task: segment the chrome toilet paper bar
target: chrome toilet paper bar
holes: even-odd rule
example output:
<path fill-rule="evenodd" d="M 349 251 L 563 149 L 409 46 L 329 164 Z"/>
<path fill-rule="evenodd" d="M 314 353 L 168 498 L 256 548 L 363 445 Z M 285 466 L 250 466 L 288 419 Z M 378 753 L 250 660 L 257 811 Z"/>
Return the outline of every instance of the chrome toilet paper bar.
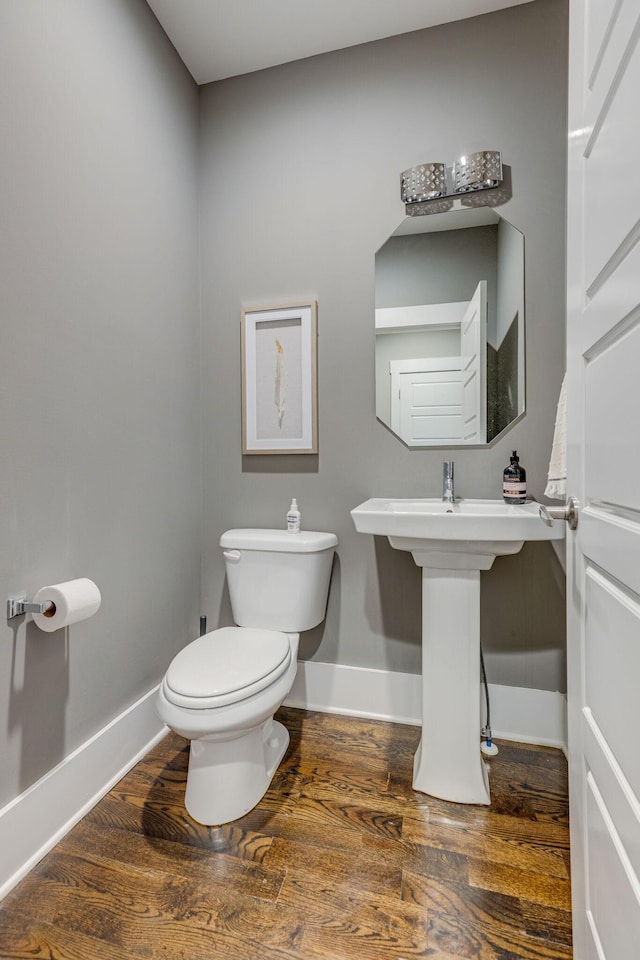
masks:
<path fill-rule="evenodd" d="M 7 599 L 7 618 L 9 620 L 27 613 L 34 613 L 52 616 L 55 611 L 55 604 L 51 602 L 40 603 L 28 602 L 26 595 L 14 598 Z"/>

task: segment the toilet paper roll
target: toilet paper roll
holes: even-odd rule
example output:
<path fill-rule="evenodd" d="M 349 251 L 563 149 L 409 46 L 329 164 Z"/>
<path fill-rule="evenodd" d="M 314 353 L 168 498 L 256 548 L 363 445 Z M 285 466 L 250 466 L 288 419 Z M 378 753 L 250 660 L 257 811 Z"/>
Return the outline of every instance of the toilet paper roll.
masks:
<path fill-rule="evenodd" d="M 53 607 L 42 614 L 33 614 L 33 620 L 40 629 L 46 632 L 53 632 L 61 628 L 88 618 L 97 612 L 101 603 L 101 595 L 96 583 L 86 578 L 78 579 L 42 587 L 35 595 L 33 602 L 38 603 L 53 603 Z"/>

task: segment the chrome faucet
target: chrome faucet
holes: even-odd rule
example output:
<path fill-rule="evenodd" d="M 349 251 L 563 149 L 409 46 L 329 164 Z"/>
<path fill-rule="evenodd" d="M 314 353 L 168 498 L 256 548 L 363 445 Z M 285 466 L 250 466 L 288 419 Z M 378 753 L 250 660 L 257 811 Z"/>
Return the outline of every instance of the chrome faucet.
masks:
<path fill-rule="evenodd" d="M 454 503 L 454 462 L 450 460 L 443 462 L 443 491 L 442 498 L 444 502 L 450 503 Z"/>

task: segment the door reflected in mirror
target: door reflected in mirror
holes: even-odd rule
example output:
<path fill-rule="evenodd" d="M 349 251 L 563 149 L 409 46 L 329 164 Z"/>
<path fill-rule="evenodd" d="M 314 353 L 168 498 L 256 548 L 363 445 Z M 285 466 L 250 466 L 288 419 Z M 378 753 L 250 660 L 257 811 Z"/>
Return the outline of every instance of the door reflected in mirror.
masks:
<path fill-rule="evenodd" d="M 376 416 L 411 448 L 435 446 L 482 445 L 492 441 L 524 412 L 524 236 L 492 209 L 478 208 L 430 216 L 407 218 L 375 255 Z"/>

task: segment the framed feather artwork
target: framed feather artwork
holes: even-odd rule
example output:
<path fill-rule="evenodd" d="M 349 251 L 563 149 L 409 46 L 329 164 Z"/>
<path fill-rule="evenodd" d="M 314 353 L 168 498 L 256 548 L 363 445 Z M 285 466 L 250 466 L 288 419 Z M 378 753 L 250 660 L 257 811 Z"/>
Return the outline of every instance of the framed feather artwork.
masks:
<path fill-rule="evenodd" d="M 317 401 L 317 305 L 315 301 L 270 306 L 243 308 L 241 324 L 242 383 L 242 454 L 317 454 L 318 448 Z"/>

